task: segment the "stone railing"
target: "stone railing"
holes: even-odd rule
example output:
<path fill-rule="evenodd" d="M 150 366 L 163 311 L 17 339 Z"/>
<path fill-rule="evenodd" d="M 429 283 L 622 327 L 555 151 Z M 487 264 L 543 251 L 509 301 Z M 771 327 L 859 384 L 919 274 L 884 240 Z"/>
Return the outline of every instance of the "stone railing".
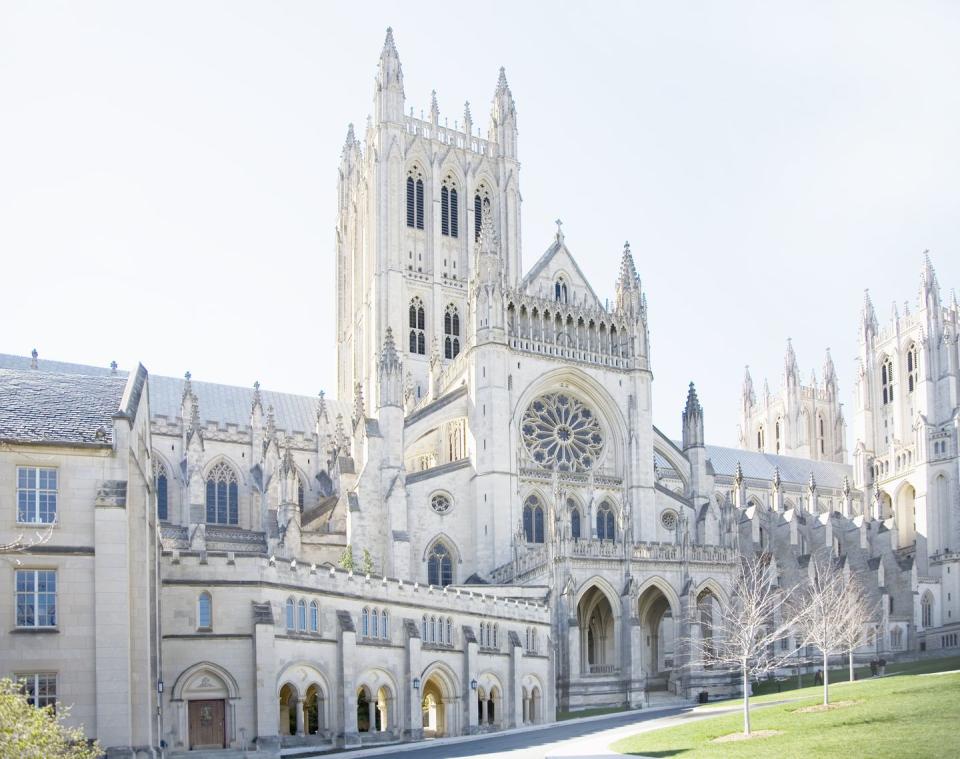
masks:
<path fill-rule="evenodd" d="M 603 675 L 618 674 L 620 669 L 616 665 L 608 664 L 604 664 L 600 665 L 596 664 L 589 664 L 589 674 L 594 675 Z"/>
<path fill-rule="evenodd" d="M 618 559 L 623 558 L 624 554 L 623 545 L 614 541 L 602 540 L 587 540 L 582 539 L 573 541 L 570 545 L 569 555 L 578 558 L 599 558 Z"/>
<path fill-rule="evenodd" d="M 633 367 L 635 360 L 619 355 L 615 355 L 563 345 L 531 338 L 511 336 L 509 339 L 510 347 L 516 350 L 539 355 L 569 360 L 587 364 L 625 370 Z"/>
<path fill-rule="evenodd" d="M 551 482 L 553 477 L 553 471 L 534 467 L 525 467 L 521 466 L 519 471 L 520 479 L 544 482 Z M 623 478 L 612 474 L 598 473 L 593 473 L 593 485 L 604 488 L 619 490 L 622 486 Z M 587 486 L 590 482 L 590 475 L 585 473 L 567 472 L 560 472 L 558 477 L 561 482 L 574 485 Z"/>
<path fill-rule="evenodd" d="M 719 546 L 701 545 L 690 545 L 684 546 L 673 544 L 652 542 L 635 544 L 633 550 L 633 560 L 638 561 L 680 561 L 684 559 L 694 563 L 732 563 L 737 557 L 736 549 Z"/>
<path fill-rule="evenodd" d="M 512 582 L 544 566 L 547 560 L 546 546 L 541 546 L 535 549 L 529 550 L 518 558 L 493 570 L 490 575 L 493 583 L 498 584 L 504 584 Z"/>

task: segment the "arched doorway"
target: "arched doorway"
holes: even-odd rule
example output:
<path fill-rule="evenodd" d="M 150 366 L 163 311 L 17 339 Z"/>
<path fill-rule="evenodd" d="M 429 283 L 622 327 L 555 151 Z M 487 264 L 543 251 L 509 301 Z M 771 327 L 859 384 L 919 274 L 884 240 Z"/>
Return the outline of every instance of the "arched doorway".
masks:
<path fill-rule="evenodd" d="M 319 734 L 324 727 L 325 709 L 324 697 L 323 692 L 318 685 L 314 684 L 309 687 L 306 693 L 304 709 L 305 713 L 305 726 L 307 735 L 314 735 Z"/>
<path fill-rule="evenodd" d="M 458 689 L 451 674 L 440 667 L 435 666 L 432 671 L 423 678 L 421 694 L 422 724 L 425 737 L 430 738 L 457 735 L 458 731 L 456 706 Z"/>
<path fill-rule="evenodd" d="M 666 593 L 657 585 L 652 585 L 641 593 L 638 604 L 638 615 L 641 625 L 643 639 L 642 644 L 642 667 L 647 681 L 647 690 L 667 690 L 674 659 L 676 632 L 672 605 Z"/>
<path fill-rule="evenodd" d="M 279 730 L 281 735 L 286 736 L 298 735 L 297 715 L 298 705 L 298 695 L 297 691 L 293 685 L 286 683 L 281 687 L 279 695 Z"/>
<path fill-rule="evenodd" d="M 199 662 L 185 670 L 176 678 L 171 693 L 171 698 L 176 710 L 176 736 L 173 742 L 175 747 L 187 749 L 210 749 L 231 747 L 236 739 L 235 703 L 239 698 L 239 689 L 236 681 L 227 670 L 211 662 Z"/>
<path fill-rule="evenodd" d="M 914 545 L 916 541 L 916 524 L 915 489 L 908 482 L 902 486 L 897 494 L 895 518 L 896 519 L 899 547 L 904 548 Z"/>
<path fill-rule="evenodd" d="M 578 622 L 581 638 L 581 673 L 586 674 L 611 674 L 617 672 L 619 667 L 615 629 L 615 617 L 612 605 L 606 593 L 596 586 L 591 586 L 581 597 L 577 607 L 578 613 Z"/>

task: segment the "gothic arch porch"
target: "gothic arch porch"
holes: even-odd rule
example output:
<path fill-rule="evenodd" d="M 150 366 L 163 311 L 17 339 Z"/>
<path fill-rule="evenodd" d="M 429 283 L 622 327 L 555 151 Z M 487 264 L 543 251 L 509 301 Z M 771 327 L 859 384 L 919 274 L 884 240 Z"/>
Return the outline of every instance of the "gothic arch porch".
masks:
<path fill-rule="evenodd" d="M 421 712 L 423 733 L 425 738 L 453 736 L 460 734 L 460 720 L 461 704 L 460 691 L 455 675 L 443 665 L 437 664 L 426 669 L 421 680 Z"/>
<path fill-rule="evenodd" d="M 641 629 L 640 659 L 647 692 L 668 690 L 673 673 L 679 615 L 679 603 L 675 594 L 670 586 L 653 580 L 645 584 L 638 596 L 637 616 Z"/>
<path fill-rule="evenodd" d="M 239 689 L 235 680 L 226 669 L 210 662 L 201 662 L 190 667 L 179 676 L 174 684 L 171 701 L 175 706 L 177 718 L 173 743 L 175 747 L 186 749 L 222 749 L 236 745 L 236 702 L 239 698 Z"/>

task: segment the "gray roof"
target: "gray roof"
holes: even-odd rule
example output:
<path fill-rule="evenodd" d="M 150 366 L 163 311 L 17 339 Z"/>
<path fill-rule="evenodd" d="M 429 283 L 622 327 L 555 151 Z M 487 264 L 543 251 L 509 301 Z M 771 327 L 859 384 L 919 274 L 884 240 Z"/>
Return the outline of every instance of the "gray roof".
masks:
<path fill-rule="evenodd" d="M 737 462 L 739 461 L 744 478 L 773 481 L 775 470 L 779 466 L 782 481 L 789 484 L 806 485 L 812 472 L 818 486 L 830 488 L 842 488 L 845 475 L 852 486 L 853 478 L 852 469 L 849 465 L 762 453 L 748 450 L 718 446 L 706 445 L 705 449 L 709 463 L 718 477 L 735 477 Z M 673 472 L 673 467 L 662 455 L 655 450 L 654 458 L 657 465 L 667 477 Z"/>
<path fill-rule="evenodd" d="M 248 428 L 254 392 L 253 388 L 205 382 L 192 380 L 192 390 L 197 397 L 201 420 L 204 424 L 211 423 L 221 426 L 234 425 L 240 428 Z M 278 392 L 260 389 L 264 410 L 273 405 L 276 428 L 290 434 L 300 432 L 308 436 L 314 434 L 317 403 L 317 397 Z M 35 375 L 48 374 L 52 375 L 65 374 L 86 376 L 88 380 L 99 377 L 117 381 L 122 391 L 127 375 L 127 371 L 119 370 L 115 374 L 108 368 L 38 359 L 38 369 L 31 370 L 31 357 L 0 354 L 0 369 L 13 369 Z M 181 405 L 185 379 L 150 375 L 148 380 L 151 416 L 174 420 L 181 416 Z M 327 399 L 327 413 L 331 424 L 335 424 L 337 414 L 343 414 L 345 427 L 349 428 L 352 408 L 349 404 Z M 117 411 L 119 399 L 112 411 Z"/>
<path fill-rule="evenodd" d="M 745 478 L 752 479 L 773 480 L 775 468 L 779 467 L 782 482 L 796 484 L 806 484 L 812 472 L 818 486 L 833 488 L 842 488 L 843 478 L 847 477 L 852 486 L 853 478 L 851 465 L 770 454 L 734 448 L 706 445 L 706 453 L 713 466 L 717 476 L 734 477 L 738 461 Z"/>
<path fill-rule="evenodd" d="M 113 416 L 118 413 L 127 379 L 125 375 L 88 374 L 30 369 L 27 358 L 27 368 L 0 368 L 0 440 L 22 443 L 43 443 L 111 446 L 113 441 Z"/>

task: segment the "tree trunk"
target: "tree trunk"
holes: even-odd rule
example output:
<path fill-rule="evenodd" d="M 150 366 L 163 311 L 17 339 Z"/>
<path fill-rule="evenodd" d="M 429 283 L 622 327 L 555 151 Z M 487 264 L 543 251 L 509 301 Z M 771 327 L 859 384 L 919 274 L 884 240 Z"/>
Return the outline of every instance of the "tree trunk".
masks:
<path fill-rule="evenodd" d="M 748 671 L 746 666 L 742 666 L 743 695 L 743 708 L 744 730 L 744 735 L 750 735 L 751 731 L 750 722 L 749 688 Z"/>
<path fill-rule="evenodd" d="M 829 685 L 828 662 L 828 654 L 825 650 L 823 653 L 823 705 L 829 705 L 829 694 L 828 689 Z"/>

